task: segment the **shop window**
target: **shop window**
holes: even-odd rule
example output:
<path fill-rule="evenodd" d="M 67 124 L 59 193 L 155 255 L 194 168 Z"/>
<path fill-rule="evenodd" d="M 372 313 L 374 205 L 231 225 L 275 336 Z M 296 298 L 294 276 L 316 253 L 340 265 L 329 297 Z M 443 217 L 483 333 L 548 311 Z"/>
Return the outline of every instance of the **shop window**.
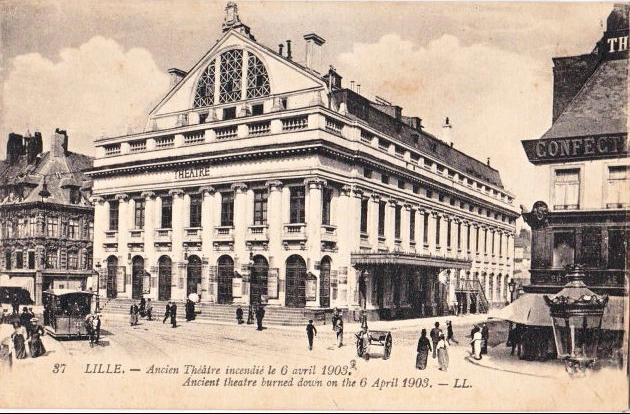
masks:
<path fill-rule="evenodd" d="M 564 268 L 566 265 L 574 263 L 575 253 L 575 232 L 556 232 L 553 236 L 553 253 L 552 266 L 555 268 Z"/>
<path fill-rule="evenodd" d="M 553 205 L 555 210 L 571 210 L 579 208 L 580 173 L 580 169 L 560 169 L 555 170 L 554 183 Z"/>
<path fill-rule="evenodd" d="M 599 267 L 601 264 L 602 231 L 600 227 L 586 227 L 582 229 L 581 240 L 581 244 L 578 262 L 590 267 Z"/>

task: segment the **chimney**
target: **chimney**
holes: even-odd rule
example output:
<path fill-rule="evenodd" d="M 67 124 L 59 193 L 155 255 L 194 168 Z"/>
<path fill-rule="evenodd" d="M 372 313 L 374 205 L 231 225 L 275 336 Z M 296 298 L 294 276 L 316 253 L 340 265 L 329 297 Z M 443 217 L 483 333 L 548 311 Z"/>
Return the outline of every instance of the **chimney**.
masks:
<path fill-rule="evenodd" d="M 287 59 L 291 60 L 292 59 L 291 44 L 291 40 L 287 40 L 286 42 L 287 44 Z"/>
<path fill-rule="evenodd" d="M 36 131 L 34 135 L 26 138 L 26 148 L 27 162 L 31 164 L 35 160 L 37 155 L 43 151 L 43 145 L 42 136 L 40 132 Z M 67 143 L 66 146 L 67 149 Z"/>
<path fill-rule="evenodd" d="M 283 52 L 284 44 L 282 44 L 282 43 L 278 45 L 279 50 L 278 53 L 281 56 L 283 56 Z"/>
<path fill-rule="evenodd" d="M 491 166 L 490 161 L 491 160 L 489 156 L 487 159 L 487 166 L 491 167 L 489 166 Z"/>
<path fill-rule="evenodd" d="M 68 141 L 67 134 L 65 130 L 61 130 L 57 128 L 53 136 L 51 144 L 51 156 L 57 158 L 64 157 L 67 151 Z"/>
<path fill-rule="evenodd" d="M 357 84 L 357 94 L 360 94 L 361 84 Z"/>
<path fill-rule="evenodd" d="M 452 125 L 448 117 L 446 117 L 445 121 L 442 127 L 443 129 L 442 135 L 442 139 L 446 142 L 448 142 L 452 143 Z"/>
<path fill-rule="evenodd" d="M 335 70 L 331 65 L 330 68 L 327 74 L 323 77 L 324 81 L 328 84 L 330 90 L 331 89 L 341 89 L 342 85 L 341 82 L 342 78 Z"/>
<path fill-rule="evenodd" d="M 303 36 L 306 43 L 306 67 L 314 70 L 318 72 L 321 67 L 322 63 L 322 50 L 321 46 L 326 42 L 323 38 L 319 36 L 314 33 L 310 33 Z"/>
<path fill-rule="evenodd" d="M 167 71 L 170 75 L 170 87 L 173 88 L 188 74 L 184 71 L 176 68 L 172 68 Z"/>
<path fill-rule="evenodd" d="M 351 87 L 350 86 L 351 91 L 355 92 L 354 91 L 355 82 L 354 81 L 350 81 Z"/>
<path fill-rule="evenodd" d="M 7 149 L 7 162 L 10 164 L 14 163 L 20 156 L 24 154 L 24 147 L 23 138 L 20 134 L 10 133 L 8 138 Z"/>

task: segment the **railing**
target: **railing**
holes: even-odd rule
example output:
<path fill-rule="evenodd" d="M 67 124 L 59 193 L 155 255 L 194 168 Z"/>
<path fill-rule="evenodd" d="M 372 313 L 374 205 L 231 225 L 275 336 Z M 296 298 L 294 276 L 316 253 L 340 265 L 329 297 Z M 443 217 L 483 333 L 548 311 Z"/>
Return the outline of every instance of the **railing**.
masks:
<path fill-rule="evenodd" d="M 341 135 L 342 130 L 344 124 L 341 122 L 331 118 L 326 117 L 325 122 L 325 129 L 328 131 L 338 135 Z"/>
<path fill-rule="evenodd" d="M 284 234 L 284 238 L 291 239 L 306 239 L 306 224 L 286 224 L 283 226 Z"/>
<path fill-rule="evenodd" d="M 142 140 L 140 141 L 134 141 L 130 142 L 129 146 L 130 152 L 138 152 L 145 151 L 146 149 L 146 140 Z"/>
<path fill-rule="evenodd" d="M 121 153 L 121 145 L 119 144 L 111 144 L 113 145 L 108 145 L 104 146 L 105 154 L 107 156 L 117 155 Z"/>
<path fill-rule="evenodd" d="M 201 228 L 195 227 L 191 227 L 189 228 L 185 228 L 184 231 L 184 236 L 186 240 L 200 240 L 201 236 Z"/>
<path fill-rule="evenodd" d="M 248 227 L 248 232 L 247 239 L 252 240 L 268 240 L 268 225 L 253 225 Z"/>
<path fill-rule="evenodd" d="M 174 147 L 174 144 L 175 138 L 172 134 L 171 136 L 159 137 L 155 139 L 156 149 L 160 149 Z"/>
<path fill-rule="evenodd" d="M 249 136 L 261 136 L 270 134 L 271 129 L 270 126 L 270 121 L 266 121 L 264 122 L 260 122 L 256 123 L 248 124 L 248 132 Z"/>
<path fill-rule="evenodd" d="M 171 229 L 156 229 L 155 232 L 155 237 L 156 241 L 170 241 L 171 237 L 172 231 Z"/>
<path fill-rule="evenodd" d="M 215 129 L 216 137 L 219 140 L 236 138 L 238 135 L 237 130 L 238 132 L 237 126 L 235 125 L 233 126 L 229 126 Z"/>
<path fill-rule="evenodd" d="M 135 239 L 142 238 L 143 236 L 144 230 L 138 229 L 134 229 L 136 230 L 130 230 L 129 232 L 129 236 L 131 239 Z"/>
<path fill-rule="evenodd" d="M 322 225 L 321 228 L 321 234 L 322 240 L 329 241 L 336 241 L 337 237 L 337 227 L 332 225 Z"/>
<path fill-rule="evenodd" d="M 117 239 L 118 233 L 118 231 L 116 230 L 112 230 L 108 231 L 105 231 L 105 238 L 108 239 Z"/>
<path fill-rule="evenodd" d="M 205 142 L 205 132 L 203 131 L 194 131 L 196 132 L 192 132 L 184 134 L 184 145 L 192 145 L 201 143 Z"/>
<path fill-rule="evenodd" d="M 219 239 L 224 239 L 222 240 L 228 239 L 232 240 L 233 238 L 233 230 L 234 230 L 233 226 L 218 226 L 214 228 L 215 233 L 215 237 Z"/>
<path fill-rule="evenodd" d="M 282 131 L 284 132 L 300 130 L 308 128 L 308 116 L 300 116 L 298 117 L 286 118 L 282 119 Z"/>

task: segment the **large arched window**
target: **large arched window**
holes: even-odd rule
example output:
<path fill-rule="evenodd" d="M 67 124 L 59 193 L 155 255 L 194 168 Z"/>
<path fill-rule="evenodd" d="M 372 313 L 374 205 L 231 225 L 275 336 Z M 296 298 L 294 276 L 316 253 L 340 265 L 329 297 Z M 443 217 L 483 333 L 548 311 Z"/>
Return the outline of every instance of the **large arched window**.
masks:
<path fill-rule="evenodd" d="M 215 68 L 216 60 L 213 59 L 206 69 L 203 72 L 197 84 L 196 93 L 194 103 L 194 107 L 200 107 L 209 106 L 214 104 L 215 73 Z"/>
<path fill-rule="evenodd" d="M 270 95 L 271 91 L 268 73 L 264 65 L 260 59 L 250 52 L 246 52 L 241 49 L 232 49 L 222 53 L 217 59 L 213 59 L 202 73 L 198 81 L 193 104 L 195 108 L 238 101 L 245 99 L 259 98 Z M 215 77 L 217 69 L 219 72 L 218 76 L 219 84 L 215 95 Z M 242 89 L 245 84 L 245 90 Z"/>

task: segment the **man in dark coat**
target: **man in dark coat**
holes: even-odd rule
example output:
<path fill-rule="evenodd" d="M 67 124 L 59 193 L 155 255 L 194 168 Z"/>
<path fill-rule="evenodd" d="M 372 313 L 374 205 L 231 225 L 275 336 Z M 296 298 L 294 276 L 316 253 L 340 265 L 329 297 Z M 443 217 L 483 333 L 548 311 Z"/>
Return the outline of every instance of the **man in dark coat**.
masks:
<path fill-rule="evenodd" d="M 435 327 L 430 331 L 430 335 L 433 347 L 432 346 L 433 354 L 432 354 L 435 359 L 437 355 L 436 350 L 438 341 L 439 342 L 442 331 L 439 327 L 439 322 L 435 322 Z"/>
<path fill-rule="evenodd" d="M 256 311 L 257 329 L 258 330 L 263 330 L 263 324 L 262 326 L 264 315 L 265 317 L 265 312 L 264 307 L 260 306 L 259 306 Z"/>
<path fill-rule="evenodd" d="M 11 301 L 13 312 L 15 314 L 19 313 L 19 304 L 20 304 L 18 296 L 16 293 L 14 293 Z"/>
<path fill-rule="evenodd" d="M 313 326 L 313 321 L 311 318 L 308 323 L 306 327 L 307 336 L 309 345 L 309 350 L 312 350 L 313 344 L 313 340 L 317 333 L 317 331 L 314 325 Z"/>
<path fill-rule="evenodd" d="M 489 329 L 486 324 L 487 323 L 483 323 L 481 328 L 482 342 L 481 354 L 487 354 L 488 341 L 489 337 Z"/>
<path fill-rule="evenodd" d="M 31 320 L 32 316 L 29 314 L 28 309 L 27 307 L 23 307 L 22 313 L 20 315 L 20 325 L 24 327 L 26 329 L 27 333 L 27 338 L 31 337 L 30 336 L 31 330 Z"/>
<path fill-rule="evenodd" d="M 242 324 L 244 323 L 243 316 L 243 311 L 241 307 L 239 305 L 236 310 L 236 317 L 238 324 Z"/>
<path fill-rule="evenodd" d="M 190 299 L 187 299 L 185 310 L 186 320 L 187 322 L 195 319 L 195 306 L 194 302 Z"/>
<path fill-rule="evenodd" d="M 171 306 L 172 302 L 170 301 L 166 304 L 166 308 L 163 320 L 163 325 L 170 316 L 171 312 Z"/>
<path fill-rule="evenodd" d="M 172 302 L 172 304 L 170 310 L 170 318 L 172 326 L 172 328 L 175 328 L 177 326 L 176 321 L 177 306 L 175 302 Z"/>

